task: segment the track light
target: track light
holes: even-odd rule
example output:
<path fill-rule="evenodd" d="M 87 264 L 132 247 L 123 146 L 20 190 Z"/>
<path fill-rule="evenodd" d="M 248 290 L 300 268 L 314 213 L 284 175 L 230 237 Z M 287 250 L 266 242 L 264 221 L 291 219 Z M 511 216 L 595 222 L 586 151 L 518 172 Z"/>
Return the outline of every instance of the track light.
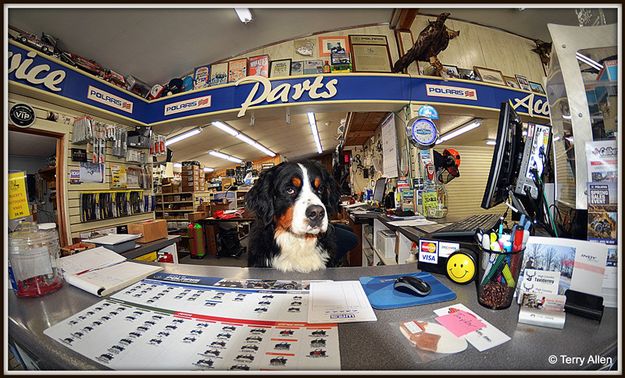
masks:
<path fill-rule="evenodd" d="M 481 120 L 473 120 L 467 124 L 458 128 L 457 128 L 452 131 L 441 136 L 436 142 L 436 144 L 440 144 L 460 135 L 476 128 L 481 125 Z"/>
<path fill-rule="evenodd" d="M 496 140 L 492 139 L 487 139 L 486 141 L 486 145 L 496 145 Z"/>
<path fill-rule="evenodd" d="M 271 157 L 275 157 L 276 155 L 274 152 L 263 146 L 259 143 L 253 139 L 235 129 L 223 122 L 219 121 L 216 121 L 211 123 L 213 126 L 218 128 L 223 131 L 256 148 Z"/>
<path fill-rule="evenodd" d="M 203 171 L 207 173 L 209 172 L 213 172 L 214 170 L 214 169 L 209 167 L 205 167 L 204 166 Z"/>
<path fill-rule="evenodd" d="M 245 23 L 246 24 L 252 21 L 252 15 L 249 9 L 245 8 L 236 8 L 234 9 L 238 16 L 241 22 Z"/>
<path fill-rule="evenodd" d="M 193 129 L 188 131 L 177 135 L 173 137 L 168 139 L 165 141 L 165 145 L 168 146 L 177 142 L 181 141 L 190 137 L 198 134 L 201 132 L 201 128 L 195 128 Z"/>
<path fill-rule="evenodd" d="M 309 123 L 317 149 L 317 150 L 320 155 L 323 151 L 321 144 L 315 117 L 315 114 L 311 112 L 307 112 Z"/>
<path fill-rule="evenodd" d="M 233 162 L 238 163 L 242 163 L 242 159 L 240 159 L 236 157 L 222 153 L 217 151 L 212 150 L 208 152 L 208 153 L 213 156 L 216 157 Z"/>

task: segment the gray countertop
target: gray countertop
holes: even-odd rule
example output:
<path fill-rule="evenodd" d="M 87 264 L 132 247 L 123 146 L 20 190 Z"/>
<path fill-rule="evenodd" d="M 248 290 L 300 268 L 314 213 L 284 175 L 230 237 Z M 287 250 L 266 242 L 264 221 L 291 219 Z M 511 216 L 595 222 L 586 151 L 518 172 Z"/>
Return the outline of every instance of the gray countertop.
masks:
<path fill-rule="evenodd" d="M 563 330 L 550 329 L 517 323 L 518 307 L 515 303 L 507 310 L 494 311 L 482 307 L 478 304 L 474 285 L 456 285 L 443 276 L 435 275 L 438 279 L 457 293 L 457 299 L 449 302 L 390 310 L 376 310 L 377 322 L 339 324 L 339 333 L 342 370 L 577 370 L 587 368 L 598 369 L 600 365 L 589 363 L 589 356 L 610 356 L 614 362 L 617 355 L 617 313 L 615 309 L 606 309 L 602 321 L 598 322 L 569 314 Z M 11 292 L 8 299 L 9 327 L 9 337 L 39 359 L 38 364 L 44 369 L 61 369 L 78 370 L 107 368 L 74 352 L 43 334 L 45 329 L 99 301 L 96 297 L 67 284 L 56 292 L 41 298 L 28 299 L 18 298 Z M 481 353 L 471 346 L 463 352 L 428 362 L 421 362 L 415 348 L 409 348 L 399 335 L 397 327 L 399 322 L 432 316 L 434 309 L 461 302 L 512 338 L 504 344 Z M 417 271 L 416 264 L 408 264 L 392 266 L 331 268 L 324 271 L 307 274 L 279 272 L 273 269 L 217 267 L 207 266 L 163 264 L 166 272 L 200 276 L 297 280 L 310 279 L 355 280 L 362 276 L 407 273 Z M 562 355 L 570 357 L 584 357 L 584 364 L 566 364 Z M 557 362 L 551 365 L 548 358 L 552 355 L 557 356 Z"/>

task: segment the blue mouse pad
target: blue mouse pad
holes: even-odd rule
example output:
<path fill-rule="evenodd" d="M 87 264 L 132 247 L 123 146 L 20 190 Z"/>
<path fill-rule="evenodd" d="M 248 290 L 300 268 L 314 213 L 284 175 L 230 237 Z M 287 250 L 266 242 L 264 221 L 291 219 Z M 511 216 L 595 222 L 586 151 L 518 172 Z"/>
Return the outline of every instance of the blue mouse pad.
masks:
<path fill-rule="evenodd" d="M 375 309 L 392 309 L 434 303 L 448 301 L 456 299 L 456 294 L 451 290 L 440 282 L 429 273 L 425 272 L 418 273 L 378 276 L 371 277 L 367 276 L 359 278 L 362 285 L 371 305 Z M 428 283 L 431 287 L 431 292 L 426 296 L 421 297 L 398 291 L 393 288 L 395 279 L 402 276 L 413 276 L 421 279 Z"/>

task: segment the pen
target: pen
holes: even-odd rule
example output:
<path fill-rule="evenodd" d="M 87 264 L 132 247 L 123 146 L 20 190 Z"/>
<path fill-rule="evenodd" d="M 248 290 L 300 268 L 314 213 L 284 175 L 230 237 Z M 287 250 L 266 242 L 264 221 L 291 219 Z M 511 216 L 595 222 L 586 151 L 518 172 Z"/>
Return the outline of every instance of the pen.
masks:
<path fill-rule="evenodd" d="M 526 219 L 525 214 L 522 214 L 520 219 L 519 226 L 522 227 L 523 227 L 526 221 Z"/>
<path fill-rule="evenodd" d="M 499 222 L 499 227 L 498 229 L 499 237 L 501 237 L 503 233 L 503 217 L 500 217 Z"/>

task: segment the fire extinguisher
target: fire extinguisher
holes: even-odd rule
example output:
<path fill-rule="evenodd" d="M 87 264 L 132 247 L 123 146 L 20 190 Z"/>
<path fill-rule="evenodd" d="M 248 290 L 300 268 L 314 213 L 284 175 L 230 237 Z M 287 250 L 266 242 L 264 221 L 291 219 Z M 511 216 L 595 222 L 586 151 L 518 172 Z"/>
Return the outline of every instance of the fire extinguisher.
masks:
<path fill-rule="evenodd" d="M 196 246 L 196 258 L 204 258 L 206 251 L 204 239 L 203 229 L 201 225 L 202 224 L 196 223 L 194 227 L 194 238 Z"/>
<path fill-rule="evenodd" d="M 194 225 L 193 223 L 189 223 L 187 227 L 187 230 L 189 238 L 189 242 L 190 254 L 191 258 L 197 258 L 197 244 L 195 240 L 195 234 Z"/>

